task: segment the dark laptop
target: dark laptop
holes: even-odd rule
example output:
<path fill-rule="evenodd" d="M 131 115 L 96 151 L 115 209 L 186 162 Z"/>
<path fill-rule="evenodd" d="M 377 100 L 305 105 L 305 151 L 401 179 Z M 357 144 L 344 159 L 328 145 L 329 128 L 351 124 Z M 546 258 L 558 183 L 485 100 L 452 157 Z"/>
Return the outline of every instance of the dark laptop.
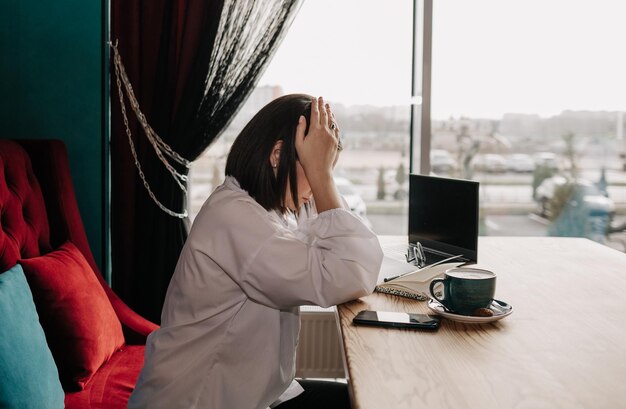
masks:
<path fill-rule="evenodd" d="M 399 276 L 450 258 L 455 257 L 451 262 L 472 263 L 477 262 L 477 251 L 479 220 L 479 183 L 474 181 L 410 174 L 409 210 L 409 243 L 401 244 L 393 243 L 383 244 L 384 256 L 378 281 Z M 414 257 L 416 248 L 421 249 L 423 259 L 419 260 Z"/>
<path fill-rule="evenodd" d="M 410 174 L 409 203 L 409 244 L 420 246 L 425 257 L 425 266 L 453 256 L 461 256 L 454 261 L 477 262 L 477 251 L 479 227 L 479 183 L 474 181 L 422 175 Z"/>

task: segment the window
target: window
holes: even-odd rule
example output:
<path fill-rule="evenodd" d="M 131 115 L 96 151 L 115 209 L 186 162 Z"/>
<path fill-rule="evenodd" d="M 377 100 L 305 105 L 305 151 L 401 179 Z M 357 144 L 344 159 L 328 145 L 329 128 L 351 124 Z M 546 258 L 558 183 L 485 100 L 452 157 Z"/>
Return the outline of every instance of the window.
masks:
<path fill-rule="evenodd" d="M 481 235 L 583 236 L 626 251 L 626 246 L 626 214 L 626 155 L 624 90 L 626 86 L 626 59 L 621 51 L 626 30 L 621 20 L 626 6 L 610 0 L 594 2 L 575 0 L 483 0 L 475 3 L 464 0 L 438 0 L 432 4 L 432 19 L 426 16 L 425 28 L 432 22 L 432 79 L 430 93 L 424 93 L 423 106 L 430 106 L 430 136 L 414 142 L 413 171 L 420 172 L 416 162 L 429 157 L 431 173 L 481 181 Z M 267 102 L 283 93 L 301 92 L 323 96 L 332 103 L 346 142 L 336 172 L 365 204 L 365 216 L 377 234 L 406 234 L 410 131 L 413 7 L 415 2 L 418 14 L 424 11 L 424 0 L 319 0 L 305 2 L 259 85 L 229 129 L 193 166 L 190 203 L 192 218 L 211 191 L 223 178 L 223 168 L 230 144 L 250 117 Z M 422 69 L 418 60 L 416 81 L 421 81 Z M 428 148 L 422 155 L 420 146 Z"/>
<path fill-rule="evenodd" d="M 344 149 L 335 171 L 339 187 L 349 194 L 344 195 L 355 213 L 365 218 L 378 234 L 407 234 L 407 202 L 409 159 L 409 134 L 411 75 L 412 0 L 316 0 L 305 2 L 257 87 L 229 128 L 194 164 L 191 172 L 190 213 L 193 218 L 208 195 L 222 181 L 225 162 L 232 141 L 247 122 L 261 107 L 278 96 L 289 93 L 305 93 L 323 97 L 330 102 L 339 123 L 344 139 Z"/>
<path fill-rule="evenodd" d="M 623 233 L 605 234 L 609 224 L 615 227 L 625 222 L 626 192 L 624 121 L 624 99 L 626 60 L 621 51 L 626 30 L 621 18 L 626 12 L 625 4 L 605 0 L 597 2 L 560 0 L 546 1 L 483 0 L 477 3 L 458 0 L 437 0 L 433 7 L 432 120 L 432 153 L 446 151 L 455 163 L 439 173 L 481 181 L 482 231 L 483 235 L 582 236 L 625 250 Z M 436 156 L 439 163 L 451 162 L 448 158 Z M 436 158 L 430 155 L 435 173 Z"/>

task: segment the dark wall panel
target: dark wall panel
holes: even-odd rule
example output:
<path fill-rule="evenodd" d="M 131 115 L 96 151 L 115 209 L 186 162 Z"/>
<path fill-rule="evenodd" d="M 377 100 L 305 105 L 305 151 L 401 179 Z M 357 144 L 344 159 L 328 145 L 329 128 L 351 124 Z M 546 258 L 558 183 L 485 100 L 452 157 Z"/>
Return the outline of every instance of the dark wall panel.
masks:
<path fill-rule="evenodd" d="M 73 178 L 79 206 L 93 253 L 101 268 L 104 264 L 105 222 L 106 173 L 105 168 L 106 114 L 103 81 L 103 40 L 104 12 L 103 1 L 70 0 L 49 2 L 30 0 L 3 0 L 0 12 L 0 138 L 56 138 L 64 140 L 68 148 Z"/>

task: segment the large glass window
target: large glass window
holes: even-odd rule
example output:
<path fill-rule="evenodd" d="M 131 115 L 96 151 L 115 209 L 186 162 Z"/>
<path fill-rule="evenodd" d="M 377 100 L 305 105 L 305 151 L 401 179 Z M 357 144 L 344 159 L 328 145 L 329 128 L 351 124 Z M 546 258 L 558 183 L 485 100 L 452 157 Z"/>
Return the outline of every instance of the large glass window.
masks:
<path fill-rule="evenodd" d="M 625 251 L 625 234 L 619 233 L 626 221 L 626 182 L 624 124 L 626 77 L 626 60 L 622 51 L 626 28 L 623 23 L 626 7 L 622 2 L 603 0 L 594 2 L 570 0 L 485 0 L 470 2 L 463 0 L 436 0 L 433 10 L 432 115 L 431 163 L 433 172 L 481 181 L 481 201 L 482 235 L 576 236 L 589 238 Z"/>
<path fill-rule="evenodd" d="M 624 135 L 625 121 L 626 60 L 622 51 L 626 28 L 621 20 L 626 13 L 626 4 L 609 0 L 588 1 L 574 0 L 482 0 L 476 3 L 463 0 L 438 0 L 433 2 L 432 33 L 431 99 L 427 101 L 431 110 L 431 135 L 426 144 L 419 140 L 417 146 L 430 146 L 431 173 L 481 181 L 481 235 L 585 236 L 621 250 L 626 251 L 626 140 Z M 365 216 L 377 234 L 406 234 L 409 145 L 413 0 L 318 0 L 305 2 L 282 44 L 246 105 L 220 139 L 193 165 L 190 198 L 192 218 L 215 186 L 223 180 L 224 162 L 233 139 L 254 113 L 270 100 L 285 93 L 300 92 L 323 96 L 332 103 L 345 139 L 345 148 L 336 171 L 342 191 L 348 192 L 354 212 Z"/>
<path fill-rule="evenodd" d="M 305 2 L 277 52 L 250 98 L 227 130 L 194 164 L 191 172 L 190 213 L 193 218 L 208 195 L 223 179 L 224 164 L 231 144 L 244 125 L 261 107 L 278 96 L 289 93 L 304 93 L 323 97 L 330 102 L 342 132 L 344 148 L 335 171 L 338 186 L 355 213 L 365 218 L 376 233 L 383 234 L 407 234 L 407 200 L 409 161 L 409 128 L 411 85 L 412 0 L 316 0 Z"/>

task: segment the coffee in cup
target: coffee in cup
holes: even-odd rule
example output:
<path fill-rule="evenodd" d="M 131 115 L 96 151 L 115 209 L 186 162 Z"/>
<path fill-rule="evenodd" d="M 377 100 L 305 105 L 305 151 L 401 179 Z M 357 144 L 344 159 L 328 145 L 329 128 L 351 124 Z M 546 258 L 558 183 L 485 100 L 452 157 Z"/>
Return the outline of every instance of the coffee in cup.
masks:
<path fill-rule="evenodd" d="M 477 310 L 483 308 L 489 308 L 494 298 L 496 285 L 496 275 L 492 271 L 477 268 L 457 267 L 445 271 L 443 279 L 435 279 L 430 282 L 430 293 L 433 298 L 439 302 L 450 311 L 456 313 L 464 315 L 471 315 Z M 434 288 L 437 283 L 441 283 L 443 287 L 443 298 L 439 298 L 436 294 Z"/>

